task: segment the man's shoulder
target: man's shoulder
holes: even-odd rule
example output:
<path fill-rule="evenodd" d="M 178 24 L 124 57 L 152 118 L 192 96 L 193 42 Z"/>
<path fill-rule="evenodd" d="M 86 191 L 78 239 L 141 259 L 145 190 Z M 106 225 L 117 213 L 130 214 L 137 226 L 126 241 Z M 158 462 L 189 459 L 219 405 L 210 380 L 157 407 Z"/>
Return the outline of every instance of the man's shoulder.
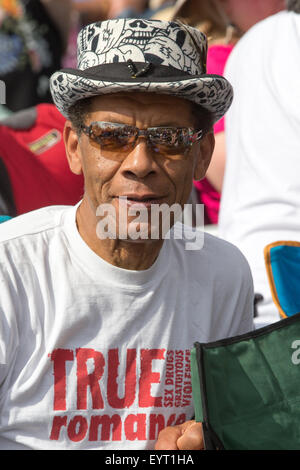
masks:
<path fill-rule="evenodd" d="M 0 225 L 0 247 L 4 245 L 18 240 L 27 239 L 52 230 L 60 226 L 63 213 L 72 206 L 48 206 L 19 216 L 11 219 L 1 224 Z"/>
<path fill-rule="evenodd" d="M 184 253 L 183 258 L 195 275 L 200 272 L 206 272 L 206 275 L 214 278 L 219 277 L 230 280 L 240 277 L 252 279 L 249 265 L 247 260 L 238 247 L 227 241 L 209 233 L 202 232 L 201 238 L 199 234 L 198 241 L 188 245 L 191 241 L 191 234 L 189 230 L 185 233 L 189 236 L 178 241 L 178 245 L 182 253 Z M 194 244 L 194 249 L 186 249 Z"/>
<path fill-rule="evenodd" d="M 205 232 L 204 241 L 204 255 L 214 264 L 218 265 L 226 263 L 228 267 L 233 266 L 241 266 L 245 268 L 249 267 L 247 260 L 238 247 L 231 243 L 217 236 Z"/>

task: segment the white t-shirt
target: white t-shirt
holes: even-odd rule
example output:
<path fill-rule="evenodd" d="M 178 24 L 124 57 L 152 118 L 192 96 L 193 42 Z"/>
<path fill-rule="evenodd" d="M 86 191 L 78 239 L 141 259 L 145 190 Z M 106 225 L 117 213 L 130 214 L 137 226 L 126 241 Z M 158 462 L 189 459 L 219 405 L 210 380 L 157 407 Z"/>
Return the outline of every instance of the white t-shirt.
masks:
<path fill-rule="evenodd" d="M 280 320 L 278 311 L 272 300 L 266 272 L 263 251 L 267 244 L 281 240 L 300 240 L 300 88 L 299 84 L 300 70 L 300 14 L 284 11 L 268 18 L 251 28 L 236 45 L 229 57 L 225 71 L 225 76 L 233 85 L 235 97 L 231 108 L 226 116 L 226 141 L 227 151 L 225 175 L 219 219 L 219 235 L 239 247 L 248 260 L 252 271 L 255 292 L 262 294 L 265 300 L 258 308 L 259 316 L 255 321 L 257 327 Z"/>
<path fill-rule="evenodd" d="M 131 271 L 118 268 L 106 262 L 92 251 L 80 236 L 76 226 L 76 207 L 54 206 L 26 214 L 3 224 L 0 230 L 0 449 L 80 449 L 152 449 L 159 431 L 165 426 L 183 422 L 193 416 L 189 353 L 195 341 L 205 342 L 246 332 L 253 328 L 252 316 L 253 288 L 249 266 L 237 248 L 210 235 L 205 236 L 204 247 L 199 251 L 185 251 L 184 240 L 166 240 L 156 261 L 149 270 Z"/>

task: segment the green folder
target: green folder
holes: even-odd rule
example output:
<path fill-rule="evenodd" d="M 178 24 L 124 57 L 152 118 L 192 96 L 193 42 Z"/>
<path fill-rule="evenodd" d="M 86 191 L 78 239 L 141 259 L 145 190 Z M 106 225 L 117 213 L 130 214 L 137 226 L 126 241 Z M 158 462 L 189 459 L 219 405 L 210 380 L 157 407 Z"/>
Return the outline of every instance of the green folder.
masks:
<path fill-rule="evenodd" d="M 196 420 L 203 423 L 205 449 L 246 450 L 300 450 L 300 313 L 295 315 L 249 333 L 211 343 L 195 343 L 191 353 L 192 386 Z"/>

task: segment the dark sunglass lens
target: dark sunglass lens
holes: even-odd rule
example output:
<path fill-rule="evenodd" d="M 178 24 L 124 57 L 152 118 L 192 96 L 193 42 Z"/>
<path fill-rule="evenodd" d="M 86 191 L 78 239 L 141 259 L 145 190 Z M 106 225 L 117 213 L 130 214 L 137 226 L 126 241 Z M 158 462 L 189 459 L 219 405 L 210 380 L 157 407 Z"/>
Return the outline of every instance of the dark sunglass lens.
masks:
<path fill-rule="evenodd" d="M 100 144 L 101 148 L 112 151 L 114 150 L 123 151 L 127 150 L 128 146 L 132 146 L 135 142 L 137 133 L 135 128 L 130 126 L 117 125 L 113 125 L 109 126 L 109 124 L 105 125 L 100 125 L 96 122 L 92 127 L 92 136 L 96 142 Z"/>
<path fill-rule="evenodd" d="M 177 154 L 181 153 L 186 150 L 189 143 L 187 130 L 183 129 L 171 128 L 154 128 L 149 131 L 149 138 L 152 144 L 156 147 L 157 151 L 164 153 L 171 154 Z"/>

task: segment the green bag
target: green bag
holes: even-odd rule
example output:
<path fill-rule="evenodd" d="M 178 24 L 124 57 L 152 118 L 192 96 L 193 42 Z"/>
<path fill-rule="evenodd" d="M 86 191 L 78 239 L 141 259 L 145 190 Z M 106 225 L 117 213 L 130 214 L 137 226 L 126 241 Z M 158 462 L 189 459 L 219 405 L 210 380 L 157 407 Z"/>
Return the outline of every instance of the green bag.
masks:
<path fill-rule="evenodd" d="M 205 448 L 213 450 L 219 449 L 234 450 L 300 450 L 300 313 L 246 334 L 210 343 L 195 343 L 191 353 L 192 387 L 196 421 L 203 422 L 203 429 Z"/>

